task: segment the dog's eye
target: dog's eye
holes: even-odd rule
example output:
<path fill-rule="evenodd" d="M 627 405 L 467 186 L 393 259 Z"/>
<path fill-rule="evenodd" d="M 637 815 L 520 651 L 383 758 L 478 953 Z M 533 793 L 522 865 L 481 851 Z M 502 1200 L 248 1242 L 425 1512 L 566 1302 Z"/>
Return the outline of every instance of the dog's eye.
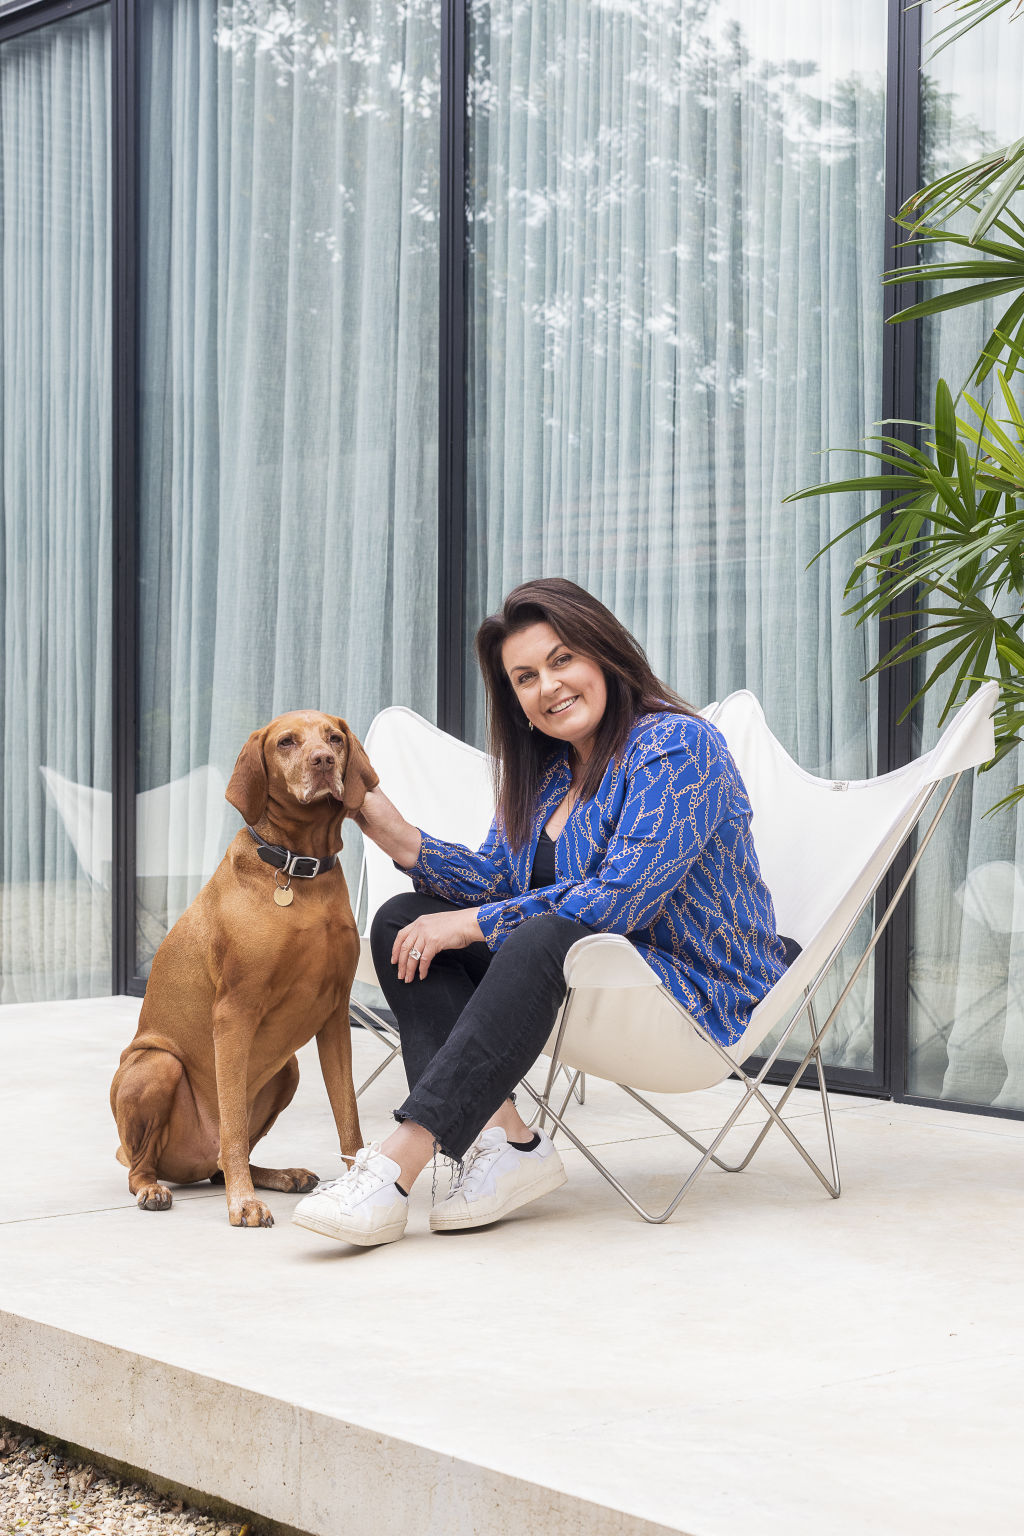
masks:
<path fill-rule="evenodd" d="M 343 743 L 343 737 L 338 733 L 333 733 L 330 738 L 332 744 L 337 744 L 339 745 Z"/>
<path fill-rule="evenodd" d="M 294 738 L 287 737 L 280 740 L 278 744 L 278 748 L 292 748 L 295 744 Z"/>

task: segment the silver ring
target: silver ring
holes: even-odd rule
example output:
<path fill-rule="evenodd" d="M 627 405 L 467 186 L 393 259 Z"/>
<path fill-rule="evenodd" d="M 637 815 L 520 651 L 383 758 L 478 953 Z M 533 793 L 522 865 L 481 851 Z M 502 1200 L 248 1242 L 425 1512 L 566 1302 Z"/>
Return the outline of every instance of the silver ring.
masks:
<path fill-rule="evenodd" d="M 410 958 L 418 961 L 421 957 L 421 951 L 415 948 L 410 951 Z"/>

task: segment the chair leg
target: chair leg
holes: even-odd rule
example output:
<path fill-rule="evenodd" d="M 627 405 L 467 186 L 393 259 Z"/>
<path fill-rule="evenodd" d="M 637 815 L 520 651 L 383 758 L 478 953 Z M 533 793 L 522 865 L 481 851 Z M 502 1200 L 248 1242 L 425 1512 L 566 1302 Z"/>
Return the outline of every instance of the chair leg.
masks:
<path fill-rule="evenodd" d="M 841 1192 L 841 1185 L 833 1125 L 821 1058 L 819 1051 L 814 1054 L 829 1153 L 832 1182 L 830 1193 L 837 1199 Z"/>
<path fill-rule="evenodd" d="M 560 1054 L 572 998 L 570 994 L 561 1022 L 544 1090 L 538 1091 L 524 1078 L 521 1085 L 538 1106 L 540 1124 L 546 1116 L 642 1219 L 651 1224 L 661 1224 L 671 1216 L 710 1161 L 725 1171 L 736 1172 L 746 1167 L 773 1124 L 777 1125 L 829 1194 L 836 1199 L 841 1192 L 831 1115 L 820 1057 L 820 1042 L 834 1018 L 834 1011 L 818 1030 L 810 997 L 805 1004 L 812 1028 L 812 1046 L 775 1107 L 761 1092 L 761 1078 L 749 1078 L 718 1043 L 711 1042 L 746 1090 L 709 1146 L 705 1146 L 635 1090 L 623 1084 L 618 1086 L 702 1154 L 699 1160 L 666 1208 L 658 1214 L 645 1208 L 565 1122 L 564 1116 L 576 1086 L 573 1079 L 558 1111 L 550 1103 L 553 1087 L 562 1066 Z M 815 1060 L 829 1149 L 831 1180 L 822 1170 L 780 1114 L 810 1058 Z M 748 1104 L 756 1101 L 766 1111 L 767 1119 L 742 1162 L 733 1166 L 718 1156 L 718 1151 Z"/>
<path fill-rule="evenodd" d="M 700 1142 L 641 1094 L 625 1084 L 617 1084 L 619 1088 L 636 1101 L 702 1154 L 708 1151 L 706 1146 Z M 713 1154 L 711 1159 L 722 1171 L 737 1171 Z"/>
<path fill-rule="evenodd" d="M 549 1101 L 560 1066 L 560 1052 L 572 1006 L 572 993 L 563 1006 L 557 1034 L 543 1095 L 539 1096 L 523 1079 L 522 1086 L 528 1090 L 541 1110 L 536 1122 L 538 1130 L 543 1131 L 546 1117 L 550 1113 Z M 553 1112 L 551 1118 L 557 1124 Z"/>
<path fill-rule="evenodd" d="M 667 1206 L 659 1213 L 647 1210 L 612 1173 L 590 1148 L 586 1146 L 563 1119 L 568 1098 L 557 1112 L 525 1078 L 522 1086 L 574 1146 L 642 1219 L 651 1224 L 662 1224 L 672 1215 L 709 1163 L 713 1162 L 721 1168 L 729 1168 L 716 1154 L 748 1103 L 757 1099 L 769 1113 L 769 1124 L 775 1121 L 810 1169 L 834 1199 L 839 1195 L 838 1172 L 833 1160 L 833 1181 L 829 1180 L 800 1141 L 761 1094 L 754 1081 L 738 1073 L 747 1089 L 723 1126 L 708 1146 L 704 1147 L 686 1132 L 655 1110 L 653 1111 L 694 1147 L 702 1150 L 701 1157 Z M 827 1119 L 830 1130 L 830 1148 L 835 1149 L 831 1137 L 831 1120 Z M 627 1090 L 634 1097 L 646 1104 L 633 1090 Z M 827 1098 L 823 1097 L 823 1102 L 828 1115 Z"/>
<path fill-rule="evenodd" d="M 743 1158 L 736 1164 L 721 1164 L 725 1171 L 734 1173 L 745 1170 L 762 1144 L 773 1125 L 777 1124 L 833 1199 L 840 1197 L 841 1187 L 833 1125 L 821 1057 L 821 1042 L 835 1015 L 834 1009 L 822 1027 L 818 1027 L 812 999 L 808 998 L 805 1005 L 812 1034 L 812 1044 L 787 1085 L 777 1104 L 772 1106 L 755 1084 L 751 1094 L 767 1112 L 767 1117 Z M 828 1146 L 831 1178 L 827 1177 L 782 1117 L 781 1112 L 799 1082 L 804 1070 L 812 1059 L 815 1065 Z M 735 1067 L 733 1073 L 749 1085 L 753 1081 Z"/>
<path fill-rule="evenodd" d="M 387 1055 L 356 1090 L 356 1098 L 360 1097 L 366 1090 L 401 1053 L 401 1046 L 399 1034 L 388 1021 L 382 1019 L 367 1006 L 355 1000 L 350 1000 L 350 1015 L 354 1015 L 359 1023 L 377 1038 L 387 1048 Z"/>

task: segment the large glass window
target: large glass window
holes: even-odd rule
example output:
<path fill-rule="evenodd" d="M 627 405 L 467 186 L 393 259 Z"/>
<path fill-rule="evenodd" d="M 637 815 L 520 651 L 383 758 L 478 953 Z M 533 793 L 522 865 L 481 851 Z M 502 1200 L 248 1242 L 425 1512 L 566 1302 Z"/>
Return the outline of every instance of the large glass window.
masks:
<path fill-rule="evenodd" d="M 969 776 L 959 787 L 915 880 L 910 978 L 911 990 L 908 1089 L 911 1094 L 1024 1111 L 1024 810 L 984 814 L 1020 781 L 1024 760 L 1018 750 L 989 773 Z M 1020 87 L 1024 74 L 1024 30 L 1000 13 L 927 63 L 923 97 L 923 177 L 928 180 L 1016 140 L 1024 129 Z M 997 315 L 974 306 L 932 318 L 924 325 L 919 414 L 930 420 L 937 377 L 944 376 L 955 393 L 965 380 Z M 927 699 L 920 723 L 925 746 L 936 738 L 939 696 Z M 991 381 L 970 393 L 985 400 L 993 393 Z M 925 13 L 933 29 L 945 19 L 931 8 Z M 1024 213 L 1024 197 L 1017 195 L 1016 210 Z"/>
<path fill-rule="evenodd" d="M 432 716 L 436 689 L 436 452 L 440 25 L 438 0 L 355 0 L 341 9 L 323 0 L 148 0 L 140 6 L 141 352 L 138 962 L 146 971 L 157 943 L 219 859 L 239 820 L 223 801 L 225 782 L 246 735 L 284 709 L 310 707 L 344 715 L 359 733 L 383 704 L 404 703 Z"/>
<path fill-rule="evenodd" d="M 0 1003 L 104 994 L 110 990 L 111 785 L 111 520 L 110 38 L 108 9 L 102 6 L 0 44 L 0 630 L 3 641 L 0 684 Z"/>
<path fill-rule="evenodd" d="M 656 670 L 698 706 L 745 686 L 760 696 L 772 728 L 805 769 L 841 780 L 875 772 L 875 693 L 862 679 L 874 662 L 875 633 L 842 616 L 844 580 L 858 551 L 851 542 L 807 570 L 814 553 L 867 508 L 848 496 L 784 507 L 783 496 L 827 476 L 821 449 L 854 446 L 881 416 L 885 2 L 823 6 L 816 0 L 712 0 L 704 6 L 595 0 L 472 0 L 471 17 L 467 616 L 470 631 L 513 585 L 529 576 L 566 574 L 602 598 L 645 644 Z M 851 1068 L 872 1066 L 872 990 L 866 977 L 832 1038 L 833 1059 Z M 478 686 L 472 680 L 473 730 L 481 731 Z M 830 461 L 835 474 L 857 462 L 837 454 Z"/>

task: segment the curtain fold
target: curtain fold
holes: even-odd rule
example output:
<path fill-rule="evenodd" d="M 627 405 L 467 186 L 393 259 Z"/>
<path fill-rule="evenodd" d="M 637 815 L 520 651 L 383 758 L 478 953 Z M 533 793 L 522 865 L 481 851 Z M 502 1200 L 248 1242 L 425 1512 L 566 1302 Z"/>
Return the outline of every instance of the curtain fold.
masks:
<path fill-rule="evenodd" d="M 311 707 L 345 715 L 359 733 L 384 704 L 404 703 L 432 717 L 436 682 L 436 447 L 439 8 L 435 0 L 413 0 L 400 7 L 364 0 L 341 10 L 320 0 L 153 1 L 142 19 L 142 401 L 140 790 L 156 789 L 199 771 L 186 825 L 158 819 L 140 858 L 139 958 L 144 968 L 163 932 L 193 896 L 239 820 L 211 809 L 249 732 L 285 709 Z"/>
<path fill-rule="evenodd" d="M 0 672 L 0 1003 L 101 994 L 110 989 L 111 559 L 111 370 L 109 14 L 104 6 L 0 44 L 0 624 L 4 641 Z"/>
<path fill-rule="evenodd" d="M 644 644 L 656 670 L 699 706 L 744 685 L 760 696 L 773 729 L 804 768 L 838 780 L 875 772 L 875 689 L 861 680 L 875 661 L 875 633 L 843 616 L 845 579 L 864 543 L 852 539 L 808 569 L 817 551 L 869 508 L 859 497 L 839 496 L 784 507 L 786 494 L 854 467 L 852 456 L 821 457 L 822 448 L 852 448 L 881 416 L 885 5 L 821 6 L 794 0 L 765 9 L 749 0 L 649 0 L 644 5 L 582 0 L 480 0 L 471 7 L 467 635 L 514 584 L 530 576 L 566 574 L 603 599 Z M 833 1036 L 833 1058 L 849 1066 L 870 1066 L 874 1047 L 870 976 Z M 474 732 L 483 732 L 478 680 L 469 677 Z"/>

